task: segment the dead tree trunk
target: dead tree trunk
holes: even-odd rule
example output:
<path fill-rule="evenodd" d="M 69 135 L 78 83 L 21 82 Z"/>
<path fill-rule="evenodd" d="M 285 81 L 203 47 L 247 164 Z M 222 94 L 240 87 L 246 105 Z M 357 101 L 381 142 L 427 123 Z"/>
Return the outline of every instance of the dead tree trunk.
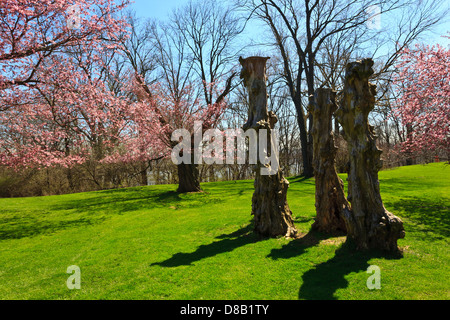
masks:
<path fill-rule="evenodd" d="M 348 215 L 350 206 L 345 196 L 343 182 L 339 177 L 335 167 L 337 147 L 335 145 L 332 124 L 332 116 L 337 108 L 335 100 L 336 98 L 336 92 L 330 89 L 317 89 L 314 96 L 313 105 L 310 105 L 310 111 L 313 115 L 313 126 L 312 130 L 313 142 L 313 162 L 315 181 L 315 196 L 316 218 L 312 227 L 318 231 L 330 233 L 336 231 L 346 231 L 344 218 L 344 214 Z"/>
<path fill-rule="evenodd" d="M 348 175 L 348 198 L 351 203 L 352 213 L 346 217 L 346 222 L 348 237 L 354 240 L 358 249 L 380 249 L 390 251 L 398 251 L 397 240 L 405 235 L 402 220 L 386 210 L 381 199 L 379 186 L 378 173 L 382 166 L 380 158 L 381 152 L 376 146 L 376 136 L 372 127 L 368 121 L 368 116 L 374 107 L 376 90 L 376 85 L 369 83 L 368 79 L 373 73 L 373 59 L 365 59 L 347 65 L 341 106 L 336 114 L 340 123 L 344 130 L 344 137 L 348 143 L 350 159 L 350 167 Z"/>
<path fill-rule="evenodd" d="M 252 213 L 254 216 L 254 224 L 255 232 L 262 236 L 275 237 L 279 236 L 292 237 L 296 237 L 298 232 L 295 227 L 292 217 L 292 213 L 286 199 L 289 182 L 284 178 L 280 168 L 278 168 L 278 156 L 275 163 L 263 164 L 259 158 L 255 167 L 256 175 L 254 185 L 255 189 L 252 200 Z M 255 130 L 259 139 L 259 130 L 267 130 L 267 141 L 271 146 L 266 148 L 268 155 L 275 151 L 271 143 L 272 131 L 277 121 L 277 117 L 272 112 L 268 113 L 267 106 L 266 69 L 266 61 L 270 58 L 260 57 L 250 57 L 246 59 L 239 58 L 242 67 L 241 76 L 244 80 L 244 85 L 249 93 L 249 119 L 242 129 L 247 130 Z M 258 149 L 258 156 L 260 155 L 259 150 L 259 141 L 256 146 L 250 146 Z M 267 174 L 266 170 L 273 171 Z"/>

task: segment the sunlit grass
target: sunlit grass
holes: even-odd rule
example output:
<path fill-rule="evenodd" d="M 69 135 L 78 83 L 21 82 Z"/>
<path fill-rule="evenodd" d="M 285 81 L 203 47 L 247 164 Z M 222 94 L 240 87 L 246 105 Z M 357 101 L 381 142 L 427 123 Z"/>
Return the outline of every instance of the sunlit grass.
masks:
<path fill-rule="evenodd" d="M 13 199 L 0 199 L 0 299 L 7 299 L 449 299 L 450 277 L 449 225 L 450 191 L 450 168 L 441 163 L 406 167 L 380 172 L 380 186 L 386 208 L 404 220 L 407 238 L 398 241 L 404 256 L 354 252 L 352 248 L 343 244 L 346 236 L 311 233 L 310 228 L 315 214 L 314 203 L 314 179 L 291 178 L 288 200 L 298 229 L 307 235 L 301 240 L 273 239 L 260 239 L 252 232 L 251 199 L 253 188 L 253 181 L 221 182 L 201 184 L 205 192 L 197 194 L 178 194 L 174 185 L 154 186 L 57 196 Z M 66 287 L 67 267 L 75 264 L 81 268 L 81 290 L 70 290 Z M 381 290 L 369 290 L 366 286 L 368 265 L 378 265 L 381 270 Z"/>

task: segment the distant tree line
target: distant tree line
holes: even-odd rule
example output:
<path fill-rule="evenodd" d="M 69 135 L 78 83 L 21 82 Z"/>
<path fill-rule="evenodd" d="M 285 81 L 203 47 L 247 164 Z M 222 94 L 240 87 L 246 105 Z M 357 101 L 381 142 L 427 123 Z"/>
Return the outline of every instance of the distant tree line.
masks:
<path fill-rule="evenodd" d="M 249 164 L 174 165 L 169 156 L 176 142 L 170 140 L 173 129 L 184 128 L 193 133 L 193 121 L 202 120 L 204 132 L 210 128 L 240 128 L 247 121 L 248 99 L 239 75 L 238 56 L 270 55 L 267 72 L 268 106 L 278 117 L 280 164 L 285 176 L 313 176 L 312 113 L 309 108 L 316 90 L 325 87 L 335 90 L 340 99 L 346 63 L 369 56 L 375 60 L 374 73 L 370 80 L 378 86 L 377 99 L 371 122 L 374 126 L 385 167 L 447 160 L 450 152 L 448 127 L 449 103 L 448 77 L 449 49 L 423 46 L 414 47 L 430 31 L 445 20 L 449 11 L 445 1 L 360 1 L 238 0 L 230 4 L 204 0 L 192 1 L 175 9 L 164 21 L 144 20 L 127 9 L 128 1 L 117 3 L 93 0 L 77 1 L 81 14 L 78 27 L 71 26 L 71 0 L 30 2 L 24 1 L 4 1 L 0 8 L 3 18 L 0 24 L 0 139 L 0 197 L 56 194 L 154 184 L 178 184 L 179 192 L 200 191 L 200 182 L 254 178 Z M 334 120 L 335 142 L 339 148 L 336 158 L 338 172 L 345 172 L 348 161 L 347 150 L 338 121 Z M 259 38 L 250 38 L 246 32 L 253 23 L 264 26 L 265 31 Z M 382 26 L 371 27 L 367 21 L 379 18 Z"/>

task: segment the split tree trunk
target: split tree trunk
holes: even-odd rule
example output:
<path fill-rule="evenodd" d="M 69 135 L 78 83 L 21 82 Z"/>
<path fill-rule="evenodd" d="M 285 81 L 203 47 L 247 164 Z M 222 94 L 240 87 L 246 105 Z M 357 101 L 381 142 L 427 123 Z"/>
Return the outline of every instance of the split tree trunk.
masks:
<path fill-rule="evenodd" d="M 313 115 L 313 126 L 312 130 L 313 142 L 313 162 L 315 181 L 315 196 L 316 218 L 312 228 L 322 232 L 331 233 L 337 231 L 346 231 L 344 216 L 349 214 L 350 206 L 345 196 L 343 182 L 339 177 L 335 168 L 337 147 L 335 145 L 332 124 L 332 115 L 337 108 L 335 100 L 336 98 L 336 92 L 330 89 L 317 89 L 314 96 L 313 104 L 310 106 L 310 110 Z"/>
<path fill-rule="evenodd" d="M 380 158 L 381 152 L 376 145 L 376 137 L 374 133 L 373 126 L 369 125 L 368 116 L 374 107 L 376 90 L 376 85 L 369 83 L 368 79 L 373 73 L 373 59 L 368 59 L 347 64 L 342 103 L 336 114 L 340 123 L 344 130 L 344 137 L 348 143 L 350 159 L 350 167 L 348 175 L 348 198 L 351 203 L 352 213 L 346 219 L 348 237 L 353 239 L 358 249 L 380 249 L 390 251 L 398 251 L 397 240 L 405 235 L 402 220 L 386 210 L 381 199 L 379 186 L 378 173 L 382 166 Z"/>
<path fill-rule="evenodd" d="M 286 199 L 289 183 L 284 177 L 278 165 L 279 158 L 276 158 L 277 164 L 272 163 L 264 165 L 259 158 L 255 167 L 256 175 L 254 185 L 255 189 L 252 200 L 252 213 L 254 216 L 254 224 L 255 232 L 262 236 L 273 237 L 281 236 L 290 237 L 296 237 L 298 233 L 294 225 L 292 214 Z M 272 112 L 268 113 L 267 106 L 266 69 L 266 61 L 270 58 L 260 57 L 250 57 L 246 59 L 239 58 L 242 67 L 241 76 L 244 80 L 244 85 L 247 89 L 249 96 L 249 119 L 242 129 L 247 130 L 254 129 L 259 136 L 259 131 L 264 129 L 267 130 L 267 140 L 269 145 L 271 145 L 272 130 L 277 122 L 277 118 Z M 271 169 L 271 165 L 277 165 L 277 170 L 272 174 L 266 175 L 261 173 L 263 169 Z M 268 153 L 275 152 L 272 145 L 266 149 Z"/>

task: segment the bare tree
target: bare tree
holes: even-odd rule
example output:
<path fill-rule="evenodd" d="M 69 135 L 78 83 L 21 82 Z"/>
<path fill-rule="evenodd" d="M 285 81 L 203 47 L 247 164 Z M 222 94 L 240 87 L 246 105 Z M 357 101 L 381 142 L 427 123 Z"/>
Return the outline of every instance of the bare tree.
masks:
<path fill-rule="evenodd" d="M 190 66 L 190 79 L 202 88 L 203 104 L 209 106 L 221 104 L 235 87 L 233 81 L 237 73 L 233 69 L 237 56 L 237 52 L 233 45 L 233 43 L 242 31 L 238 20 L 234 15 L 230 8 L 225 7 L 217 1 L 198 0 L 189 2 L 188 4 L 173 11 L 168 28 L 179 37 L 180 46 L 178 46 L 178 51 L 183 50 L 183 57 Z M 201 130 L 205 131 L 210 128 L 212 124 L 208 127 L 204 126 Z M 209 176 L 213 176 L 212 170 Z M 215 169 L 210 166 L 210 170 Z M 219 88 L 220 84 L 224 87 Z"/>
<path fill-rule="evenodd" d="M 124 58 L 115 60 L 117 74 L 124 76 L 126 71 L 131 70 L 132 76 L 141 86 L 147 94 L 148 97 L 152 97 L 149 88 L 157 79 L 156 71 L 157 67 L 156 59 L 155 34 L 157 26 L 157 22 L 150 20 L 144 20 L 137 17 L 135 12 L 128 10 L 127 17 L 127 23 L 129 24 L 128 37 L 121 37 L 123 53 Z M 139 172 L 141 185 L 148 185 L 148 171 L 152 164 L 152 161 L 141 161 Z M 113 87 L 124 83 L 122 79 L 109 79 Z M 136 96 L 133 98 L 137 100 L 141 98 Z M 120 72 L 123 68 L 124 72 Z"/>
<path fill-rule="evenodd" d="M 303 3 L 293 0 L 277 1 L 256 0 L 247 2 L 247 6 L 256 17 L 265 21 L 272 31 L 275 41 L 284 63 L 284 76 L 297 112 L 297 116 L 300 133 L 305 176 L 313 176 L 312 159 L 312 138 L 309 132 L 312 124 L 312 114 L 308 112 L 308 104 L 312 102 L 315 86 L 315 64 L 319 49 L 327 38 L 333 35 L 362 25 L 365 21 L 363 13 L 365 8 L 357 5 L 358 1 L 345 2 L 331 1 L 315 1 L 311 2 L 307 0 Z M 306 82 L 307 95 L 308 103 L 302 102 L 302 87 L 304 79 Z M 307 125 L 307 119 L 309 119 L 309 131 Z"/>
<path fill-rule="evenodd" d="M 233 88 L 233 79 L 237 73 L 232 70 L 238 55 L 233 43 L 242 31 L 239 20 L 233 13 L 231 8 L 225 7 L 217 1 L 203 0 L 191 1 L 188 4 L 173 11 L 170 22 L 176 32 L 182 36 L 188 49 L 187 58 L 191 59 L 193 66 L 193 70 L 202 84 L 204 100 L 205 104 L 211 104 L 220 102 Z M 219 82 L 225 82 L 225 87 L 219 92 L 214 92 L 214 86 L 210 85 Z"/>
<path fill-rule="evenodd" d="M 163 95 L 168 96 L 175 106 L 184 106 L 182 110 L 168 118 L 164 111 L 157 108 L 158 121 L 163 125 L 172 128 L 184 128 L 192 131 L 190 120 L 206 112 L 203 116 L 214 121 L 204 122 L 204 131 L 218 124 L 219 120 L 218 115 L 208 115 L 208 110 L 214 110 L 214 106 L 223 103 L 225 98 L 234 87 L 233 80 L 236 74 L 232 69 L 231 61 L 236 58 L 233 52 L 232 42 L 239 34 L 240 30 L 229 9 L 210 1 L 196 2 L 191 1 L 187 5 L 174 10 L 168 21 L 159 23 L 153 22 L 148 22 L 141 26 L 132 14 L 129 20 L 131 27 L 131 37 L 124 44 L 126 57 L 146 98 L 151 99 L 154 94 L 151 84 L 156 80 L 159 85 L 159 89 L 164 91 Z M 198 165 L 192 160 L 190 164 L 181 163 L 178 167 L 179 192 L 191 192 L 200 191 L 200 175 Z M 173 144 L 169 136 L 164 138 L 168 144 Z M 219 84 L 224 84 L 224 88 L 219 88 Z"/>
<path fill-rule="evenodd" d="M 385 209 L 381 198 L 378 177 L 378 171 L 383 167 L 380 159 L 381 151 L 376 145 L 376 138 L 373 127 L 368 123 L 368 116 L 375 106 L 376 85 L 369 82 L 369 78 L 375 71 L 371 68 L 374 64 L 372 59 L 365 59 L 356 62 L 352 62 L 347 65 L 346 71 L 343 103 L 336 112 L 339 120 L 345 131 L 344 136 L 348 143 L 350 158 L 350 169 L 348 177 L 349 184 L 348 188 L 349 194 L 348 198 L 351 203 L 351 211 L 343 215 L 349 238 L 356 242 L 357 249 L 380 249 L 390 251 L 398 251 L 397 240 L 405 236 L 402 220 Z"/>
<path fill-rule="evenodd" d="M 280 168 L 273 163 L 269 164 L 263 164 L 260 159 L 255 166 L 255 190 L 252 199 L 252 213 L 254 216 L 254 225 L 255 231 L 260 235 L 274 237 L 278 236 L 295 237 L 298 235 L 298 231 L 295 227 L 292 217 L 292 213 L 287 202 L 287 191 L 290 183 L 285 179 Z M 276 115 L 267 109 L 266 64 L 268 57 L 251 57 L 244 59 L 240 58 L 239 60 L 242 66 L 241 77 L 248 92 L 249 98 L 249 103 L 248 120 L 243 127 L 244 131 L 252 129 L 257 132 L 261 129 L 266 131 L 268 136 L 266 141 L 271 141 L 272 131 L 278 119 Z M 273 152 L 273 144 L 269 143 L 271 146 L 266 149 L 268 153 Z M 278 158 L 274 160 L 278 163 Z"/>
<path fill-rule="evenodd" d="M 155 30 L 157 27 L 156 21 L 150 20 L 143 20 L 137 17 L 135 12 L 129 11 L 127 15 L 127 22 L 129 25 L 129 37 L 122 37 L 122 42 L 123 52 L 126 58 L 123 63 L 129 65 L 139 79 L 142 79 L 147 85 L 151 85 L 156 80 L 154 71 L 156 70 L 157 66 L 156 59 L 155 34 Z"/>
<path fill-rule="evenodd" d="M 312 228 L 325 232 L 342 231 L 346 231 L 346 229 L 344 217 L 350 214 L 350 206 L 345 196 L 343 182 L 336 173 L 336 157 L 337 149 L 332 131 L 332 114 L 337 110 L 336 99 L 336 92 L 330 89 L 321 88 L 316 90 L 314 105 L 310 107 L 314 115 L 313 119 L 314 123 L 312 132 L 314 145 L 314 154 L 313 161 L 315 173 L 315 204 L 317 216 Z"/>
<path fill-rule="evenodd" d="M 313 173 L 311 161 L 312 153 L 312 141 L 310 133 L 312 122 L 312 116 L 308 109 L 309 105 L 313 103 L 313 95 L 316 88 L 333 82 L 333 77 L 340 74 L 345 64 L 338 62 L 341 57 L 347 59 L 358 49 L 359 53 L 364 53 L 364 46 L 374 46 L 373 55 L 384 46 L 394 44 L 394 50 L 389 52 L 384 58 L 385 64 L 374 73 L 374 78 L 384 73 L 394 64 L 402 47 L 411 43 L 420 35 L 442 20 L 448 11 L 441 9 L 444 2 L 387 0 L 370 1 L 364 0 L 343 1 L 339 0 L 326 1 L 322 0 L 284 0 L 280 1 L 268 0 L 237 0 L 240 6 L 246 8 L 250 18 L 254 17 L 265 22 L 272 32 L 274 41 L 273 46 L 277 48 L 283 60 L 284 70 L 283 74 L 296 110 L 301 140 L 305 175 L 310 177 Z M 396 20 L 397 25 L 392 33 L 392 25 L 388 25 L 390 30 L 383 35 L 379 30 L 368 30 L 367 20 L 382 17 L 386 19 L 394 15 L 401 18 Z M 324 69 L 324 58 L 331 53 L 334 61 L 328 60 L 330 68 Z M 321 74 L 322 83 L 317 84 L 317 74 Z M 379 8 L 378 12 L 373 16 L 373 8 Z M 333 51 L 323 50 L 326 46 Z"/>

